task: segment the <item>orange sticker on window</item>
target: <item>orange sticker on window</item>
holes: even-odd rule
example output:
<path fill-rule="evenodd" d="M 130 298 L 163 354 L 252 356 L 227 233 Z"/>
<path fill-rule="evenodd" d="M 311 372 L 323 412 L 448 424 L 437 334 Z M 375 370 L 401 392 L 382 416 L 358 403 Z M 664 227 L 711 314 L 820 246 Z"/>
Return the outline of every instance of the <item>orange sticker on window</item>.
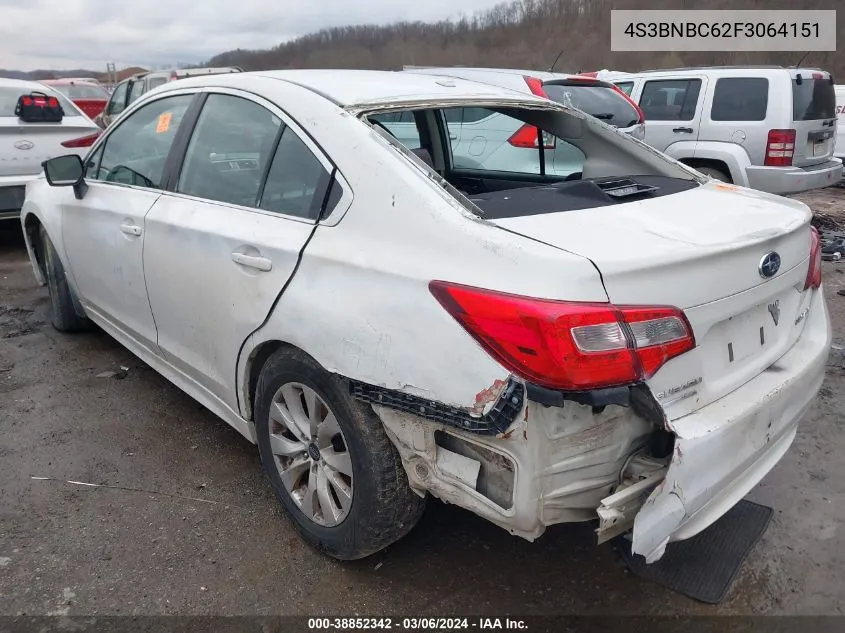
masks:
<path fill-rule="evenodd" d="M 156 133 L 159 134 L 167 132 L 169 130 L 172 118 L 172 112 L 166 112 L 161 114 L 158 118 L 156 129 Z"/>

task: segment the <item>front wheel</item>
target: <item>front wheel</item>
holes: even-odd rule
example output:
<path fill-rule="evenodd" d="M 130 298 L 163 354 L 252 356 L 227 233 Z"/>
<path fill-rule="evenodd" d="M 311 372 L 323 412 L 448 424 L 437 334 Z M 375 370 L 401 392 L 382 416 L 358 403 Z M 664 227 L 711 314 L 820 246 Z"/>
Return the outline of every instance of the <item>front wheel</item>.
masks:
<path fill-rule="evenodd" d="M 386 434 L 381 422 L 369 406 L 351 399 L 342 379 L 323 370 L 313 359 L 297 349 L 283 348 L 271 357 L 262 369 L 257 386 L 255 412 L 257 439 L 263 468 L 277 496 L 305 540 L 317 549 L 343 561 L 363 558 L 398 540 L 413 528 L 424 510 L 424 500 L 411 490 L 399 456 Z"/>
<path fill-rule="evenodd" d="M 56 330 L 62 332 L 69 332 L 87 330 L 91 328 L 91 322 L 85 317 L 79 315 L 76 309 L 72 290 L 68 283 L 65 270 L 52 242 L 43 226 L 39 230 L 41 244 L 43 252 L 45 275 L 50 297 L 51 311 L 51 323 Z"/>

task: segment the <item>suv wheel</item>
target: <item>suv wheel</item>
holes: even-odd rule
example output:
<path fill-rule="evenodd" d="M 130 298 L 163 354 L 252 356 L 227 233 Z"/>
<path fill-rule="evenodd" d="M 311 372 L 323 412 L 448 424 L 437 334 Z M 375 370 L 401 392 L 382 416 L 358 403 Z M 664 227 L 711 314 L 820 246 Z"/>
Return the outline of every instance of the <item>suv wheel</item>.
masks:
<path fill-rule="evenodd" d="M 731 177 L 726 173 L 722 170 L 713 167 L 707 166 L 703 166 L 695 168 L 700 172 L 722 182 L 731 183 L 732 181 Z"/>
<path fill-rule="evenodd" d="M 284 348 L 272 356 L 263 367 L 257 384 L 255 414 L 258 445 L 263 468 L 270 480 L 277 497 L 306 541 L 317 549 L 342 560 L 363 558 L 389 545 L 409 532 L 421 516 L 425 501 L 411 490 L 399 456 L 371 407 L 350 398 L 345 381 L 325 371 L 311 358 L 299 350 Z"/>

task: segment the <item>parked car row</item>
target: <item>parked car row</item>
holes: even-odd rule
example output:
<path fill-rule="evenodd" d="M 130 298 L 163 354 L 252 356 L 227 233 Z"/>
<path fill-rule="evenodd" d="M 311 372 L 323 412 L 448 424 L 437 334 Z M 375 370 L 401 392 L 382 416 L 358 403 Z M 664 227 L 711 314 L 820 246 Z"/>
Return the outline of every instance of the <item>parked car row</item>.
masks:
<path fill-rule="evenodd" d="M 745 496 L 786 453 L 824 378 L 832 334 L 822 290 L 820 242 L 806 204 L 713 180 L 620 130 L 641 124 L 638 109 L 611 87 L 569 78 L 545 78 L 520 90 L 460 78 L 417 72 L 303 70 L 219 74 L 166 83 L 130 102 L 85 154 L 47 159 L 44 177 L 28 182 L 21 222 L 35 275 L 49 290 L 52 323 L 59 332 L 83 329 L 95 323 L 256 445 L 263 468 L 280 503 L 307 542 L 339 559 L 360 558 L 382 549 L 414 528 L 429 495 L 463 507 L 530 541 L 558 523 L 594 520 L 599 543 L 630 530 L 632 549 L 651 563 L 662 556 L 668 543 L 698 534 Z M 827 78 L 804 73 L 796 91 L 773 75 L 763 123 L 795 125 L 796 140 L 777 140 L 760 150 L 777 159 L 827 158 L 829 138 L 816 154 L 815 110 L 827 108 Z M 720 110 L 720 82 L 703 76 L 697 94 L 649 86 L 650 74 L 633 93 L 638 104 L 693 118 L 710 122 Z M 617 99 L 598 119 L 572 107 Z M 773 101 L 787 90 L 797 117 Z"/>

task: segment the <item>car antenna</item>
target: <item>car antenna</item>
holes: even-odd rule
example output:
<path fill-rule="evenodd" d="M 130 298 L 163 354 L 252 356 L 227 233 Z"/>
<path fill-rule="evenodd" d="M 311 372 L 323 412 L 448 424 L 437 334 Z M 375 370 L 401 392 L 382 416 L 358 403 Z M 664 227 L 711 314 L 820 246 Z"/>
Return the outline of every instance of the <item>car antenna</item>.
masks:
<path fill-rule="evenodd" d="M 801 63 L 805 60 L 808 55 L 809 55 L 810 51 L 807 51 L 800 59 L 795 66 L 795 68 L 796 68 L 800 67 Z"/>
<path fill-rule="evenodd" d="M 549 68 L 547 72 L 553 72 L 555 67 L 562 56 L 565 50 L 561 50 L 550 67 Z"/>

